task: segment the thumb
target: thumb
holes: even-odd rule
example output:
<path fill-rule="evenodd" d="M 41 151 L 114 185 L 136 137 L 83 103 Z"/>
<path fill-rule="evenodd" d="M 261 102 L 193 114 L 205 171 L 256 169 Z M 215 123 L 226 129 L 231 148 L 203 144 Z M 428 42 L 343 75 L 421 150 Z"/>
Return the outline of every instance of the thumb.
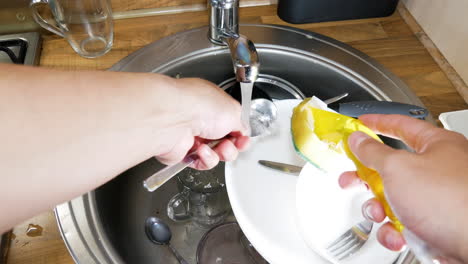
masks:
<path fill-rule="evenodd" d="M 382 171 L 389 156 L 393 154 L 398 153 L 398 151 L 382 143 L 377 141 L 366 134 L 358 131 L 351 134 L 348 140 L 349 147 L 356 157 L 366 166 L 377 171 Z"/>

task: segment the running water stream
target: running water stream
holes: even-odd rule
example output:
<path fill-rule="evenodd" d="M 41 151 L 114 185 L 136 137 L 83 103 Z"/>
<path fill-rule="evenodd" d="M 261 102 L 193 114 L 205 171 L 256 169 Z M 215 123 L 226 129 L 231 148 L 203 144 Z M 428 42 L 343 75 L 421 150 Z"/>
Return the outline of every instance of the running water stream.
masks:
<path fill-rule="evenodd" d="M 254 83 L 252 82 L 240 82 L 242 107 L 241 118 L 242 122 L 247 130 L 247 135 L 251 136 L 250 117 L 250 113 L 252 97 L 252 92 Z"/>

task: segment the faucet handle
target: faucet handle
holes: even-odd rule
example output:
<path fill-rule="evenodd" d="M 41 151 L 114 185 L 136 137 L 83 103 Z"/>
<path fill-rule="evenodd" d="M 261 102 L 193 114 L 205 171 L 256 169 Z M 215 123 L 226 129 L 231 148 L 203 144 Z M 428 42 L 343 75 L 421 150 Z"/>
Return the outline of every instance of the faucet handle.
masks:
<path fill-rule="evenodd" d="M 238 82 L 255 82 L 258 76 L 260 63 L 256 49 L 254 43 L 243 35 L 235 35 L 225 39 L 229 47 L 233 64 L 235 74 Z"/>

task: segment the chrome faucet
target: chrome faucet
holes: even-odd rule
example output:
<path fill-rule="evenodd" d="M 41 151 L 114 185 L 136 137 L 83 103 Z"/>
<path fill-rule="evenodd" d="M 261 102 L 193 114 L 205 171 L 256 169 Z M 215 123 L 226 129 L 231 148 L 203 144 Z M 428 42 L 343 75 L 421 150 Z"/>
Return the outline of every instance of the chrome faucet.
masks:
<path fill-rule="evenodd" d="M 238 82 L 253 82 L 257 79 L 260 65 L 257 52 L 253 42 L 248 39 L 244 36 L 239 34 L 239 27 L 238 22 L 239 18 L 238 14 L 239 6 L 239 0 L 210 0 L 211 6 L 209 37 L 210 41 L 218 45 L 226 45 L 229 47 L 236 77 Z"/>

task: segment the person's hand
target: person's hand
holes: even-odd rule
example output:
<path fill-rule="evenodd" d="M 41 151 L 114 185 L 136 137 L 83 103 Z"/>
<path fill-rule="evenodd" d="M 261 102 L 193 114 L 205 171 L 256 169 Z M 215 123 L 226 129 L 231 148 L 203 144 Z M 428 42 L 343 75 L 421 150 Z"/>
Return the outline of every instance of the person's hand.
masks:
<path fill-rule="evenodd" d="M 149 73 L 134 73 L 103 71 L 64 71 L 25 66 L 0 64 L 0 103 L 3 107 L 0 116 L 2 127 L 0 131 L 1 181 L 3 189 L 0 193 L 0 233 L 41 212 L 92 190 L 140 163 L 154 157 L 169 165 L 180 161 L 192 148 L 201 158 L 192 166 L 198 169 L 210 169 L 220 160 L 233 160 L 248 144 L 248 137 L 242 136 L 240 104 L 214 84 L 198 79 L 175 79 L 161 74 Z M 222 138 L 231 134 L 231 139 L 223 140 L 213 151 L 205 145 L 205 141 Z"/>
<path fill-rule="evenodd" d="M 377 133 L 394 138 L 400 139 L 415 151 L 414 153 L 403 150 L 397 150 L 376 141 L 361 132 L 354 132 L 349 139 L 349 146 L 358 159 L 365 165 L 379 172 L 383 180 L 387 200 L 398 218 L 407 228 L 439 252 L 443 259 L 449 263 L 468 262 L 468 256 L 468 141 L 463 135 L 435 127 L 427 122 L 399 115 L 366 115 L 359 118 L 362 122 Z M 378 239 L 382 245 L 392 250 L 400 250 L 405 244 L 404 237 L 389 223 L 385 223 L 378 232 Z M 386 216 L 382 206 L 377 200 L 371 199 L 363 205 L 363 213 L 367 219 L 377 222 L 382 222 Z M 347 188 L 361 183 L 355 172 L 345 172 L 340 177 L 339 183 L 341 187 Z"/>
<path fill-rule="evenodd" d="M 244 129 L 241 120 L 241 109 L 240 104 L 219 87 L 205 80 L 192 78 L 174 80 L 174 84 L 180 91 L 180 96 L 177 101 L 177 107 L 173 110 L 178 112 L 177 116 L 183 115 L 181 124 L 177 126 L 168 133 L 167 138 L 167 151 L 161 153 L 155 156 L 157 159 L 166 164 L 173 164 L 180 161 L 190 152 L 195 151 L 199 157 L 191 166 L 200 170 L 210 169 L 217 165 L 220 160 L 225 161 L 231 161 L 236 159 L 239 151 L 243 151 L 248 147 L 249 137 L 243 135 Z M 206 144 L 210 141 L 226 137 L 228 138 L 221 141 L 217 146 L 212 149 Z"/>

